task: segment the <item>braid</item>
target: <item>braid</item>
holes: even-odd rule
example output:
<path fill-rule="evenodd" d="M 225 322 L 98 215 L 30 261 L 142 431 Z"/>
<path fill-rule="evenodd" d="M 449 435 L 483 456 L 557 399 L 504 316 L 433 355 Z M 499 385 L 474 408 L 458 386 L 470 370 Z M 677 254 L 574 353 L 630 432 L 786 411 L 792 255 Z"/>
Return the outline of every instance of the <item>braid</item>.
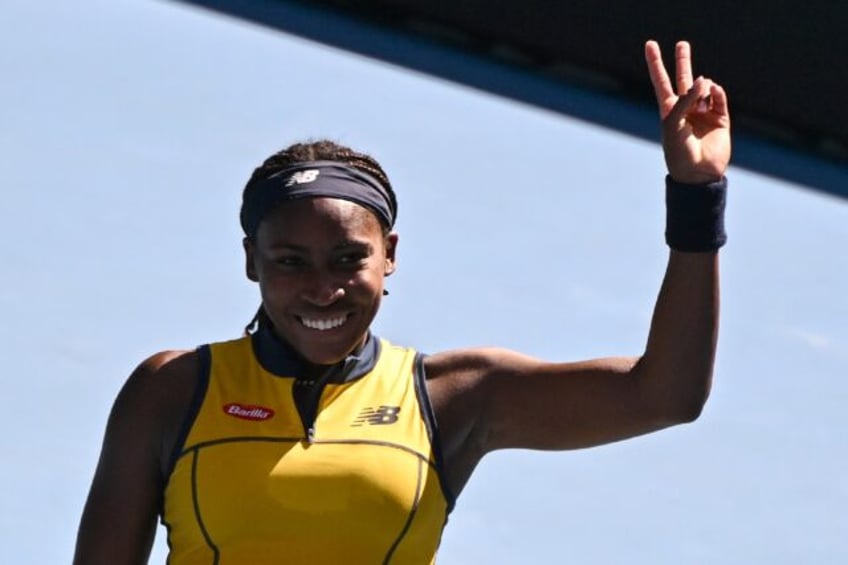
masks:
<path fill-rule="evenodd" d="M 259 182 L 284 169 L 303 162 L 321 160 L 338 161 L 367 173 L 376 179 L 387 191 L 394 207 L 397 211 L 397 203 L 396 196 L 387 175 L 378 162 L 368 154 L 357 152 L 352 149 L 329 140 L 324 140 L 296 143 L 276 153 L 268 158 L 258 167 L 254 170 L 244 189 L 243 198 Z M 388 226 L 383 227 L 388 230 Z"/>

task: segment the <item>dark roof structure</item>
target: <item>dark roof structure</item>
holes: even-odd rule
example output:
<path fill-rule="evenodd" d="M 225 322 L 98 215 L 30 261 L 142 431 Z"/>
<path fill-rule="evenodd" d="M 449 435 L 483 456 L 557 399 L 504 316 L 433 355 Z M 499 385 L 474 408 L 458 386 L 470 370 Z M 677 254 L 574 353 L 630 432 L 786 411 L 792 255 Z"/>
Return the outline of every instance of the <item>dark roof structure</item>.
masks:
<path fill-rule="evenodd" d="M 718 79 L 730 94 L 734 126 L 734 164 L 848 199 L 848 106 L 842 101 L 848 92 L 848 3 L 824 0 L 781 2 L 766 1 L 620 0 L 616 2 L 531 0 L 184 0 L 193 4 L 544 108 L 647 139 L 659 140 L 652 91 L 641 54 L 645 39 L 657 39 L 668 58 L 677 39 L 688 39 L 694 46 L 695 72 Z"/>

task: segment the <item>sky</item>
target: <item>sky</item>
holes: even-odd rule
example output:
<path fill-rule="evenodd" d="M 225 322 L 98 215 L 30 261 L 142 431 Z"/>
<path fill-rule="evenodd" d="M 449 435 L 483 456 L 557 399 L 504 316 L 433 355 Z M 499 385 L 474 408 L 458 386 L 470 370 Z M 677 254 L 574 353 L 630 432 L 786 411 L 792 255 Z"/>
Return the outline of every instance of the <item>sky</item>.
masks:
<path fill-rule="evenodd" d="M 243 184 L 263 158 L 297 140 L 328 137 L 377 156 L 399 194 L 399 265 L 373 330 L 382 337 L 426 351 L 494 344 L 555 361 L 640 353 L 667 256 L 663 238 L 663 160 L 658 145 L 177 3 L 135 0 L 39 3 L 6 0 L 0 22 L 0 168 L 3 196 L 0 214 L 0 357 L 4 361 L 0 481 L 0 537 L 8 563 L 69 563 L 109 409 L 119 388 L 137 363 L 154 352 L 237 337 L 259 303 L 257 288 L 244 277 L 237 213 Z M 722 320 L 714 388 L 702 417 L 692 424 L 596 449 L 556 453 L 510 450 L 487 455 L 464 490 L 445 530 L 438 563 L 450 565 L 531 563 L 632 564 L 848 563 L 848 381 L 848 202 L 731 166 L 727 246 L 722 252 Z M 167 550 L 161 528 L 149 563 L 164 563 Z"/>

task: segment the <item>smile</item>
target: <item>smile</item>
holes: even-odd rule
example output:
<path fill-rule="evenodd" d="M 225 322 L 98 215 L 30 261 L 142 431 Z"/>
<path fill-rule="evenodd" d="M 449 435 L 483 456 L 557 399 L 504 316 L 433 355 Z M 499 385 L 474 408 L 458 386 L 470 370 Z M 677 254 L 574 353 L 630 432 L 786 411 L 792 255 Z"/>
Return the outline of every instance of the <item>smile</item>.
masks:
<path fill-rule="evenodd" d="M 321 319 L 311 319 L 298 316 L 298 320 L 307 328 L 315 330 L 324 331 L 336 328 L 344 324 L 347 320 L 349 316 L 345 315 L 340 317 Z"/>

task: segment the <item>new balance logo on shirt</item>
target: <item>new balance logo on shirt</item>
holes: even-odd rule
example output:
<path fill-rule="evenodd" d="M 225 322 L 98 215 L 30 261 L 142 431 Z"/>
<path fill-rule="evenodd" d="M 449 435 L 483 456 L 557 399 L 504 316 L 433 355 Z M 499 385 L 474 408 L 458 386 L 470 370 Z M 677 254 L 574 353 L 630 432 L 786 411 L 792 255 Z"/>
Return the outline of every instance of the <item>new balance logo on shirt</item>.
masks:
<path fill-rule="evenodd" d="M 363 409 L 351 425 L 351 427 L 358 427 L 364 425 L 385 425 L 392 424 L 398 421 L 398 415 L 400 411 L 400 406 L 381 406 L 377 408 L 369 407 Z"/>

